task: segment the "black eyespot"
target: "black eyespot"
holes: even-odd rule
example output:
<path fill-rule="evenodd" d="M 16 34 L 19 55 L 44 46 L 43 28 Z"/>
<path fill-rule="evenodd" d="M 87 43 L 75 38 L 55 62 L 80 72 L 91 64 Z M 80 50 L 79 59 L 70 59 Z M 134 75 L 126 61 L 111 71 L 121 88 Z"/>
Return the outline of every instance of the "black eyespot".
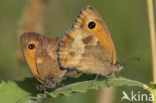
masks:
<path fill-rule="evenodd" d="M 93 22 L 89 22 L 88 26 L 91 30 L 92 29 L 96 26 L 96 23 L 92 21 Z"/>
<path fill-rule="evenodd" d="M 35 48 L 35 44 L 29 44 L 28 47 L 30 49 L 34 49 Z"/>

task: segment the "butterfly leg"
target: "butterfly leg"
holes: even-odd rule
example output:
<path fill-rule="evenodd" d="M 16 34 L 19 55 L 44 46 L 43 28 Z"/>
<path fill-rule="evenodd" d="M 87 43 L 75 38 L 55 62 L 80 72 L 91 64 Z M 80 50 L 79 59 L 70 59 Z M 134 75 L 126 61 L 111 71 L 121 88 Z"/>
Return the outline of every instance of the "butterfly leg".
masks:
<path fill-rule="evenodd" d="M 115 72 L 115 77 L 118 78 L 119 78 L 119 74 L 118 76 L 117 72 Z"/>
<path fill-rule="evenodd" d="M 45 85 L 43 84 L 39 84 L 37 85 L 36 86 L 37 90 L 41 91 L 45 91 Z"/>
<path fill-rule="evenodd" d="M 62 83 L 58 83 L 58 86 L 64 87 L 65 85 Z"/>
<path fill-rule="evenodd" d="M 109 88 L 110 87 L 109 82 L 109 77 L 106 76 L 105 83 L 107 88 L 108 87 Z"/>
<path fill-rule="evenodd" d="M 97 78 L 98 80 L 99 75 L 100 74 L 97 74 L 93 82 L 96 82 Z"/>
<path fill-rule="evenodd" d="M 93 87 L 95 83 L 99 76 L 99 74 L 97 74 L 92 82 L 90 87 Z"/>
<path fill-rule="evenodd" d="M 64 77 L 70 77 L 77 74 L 78 73 L 80 73 L 75 69 L 70 69 L 72 70 L 68 70 L 65 75 Z"/>

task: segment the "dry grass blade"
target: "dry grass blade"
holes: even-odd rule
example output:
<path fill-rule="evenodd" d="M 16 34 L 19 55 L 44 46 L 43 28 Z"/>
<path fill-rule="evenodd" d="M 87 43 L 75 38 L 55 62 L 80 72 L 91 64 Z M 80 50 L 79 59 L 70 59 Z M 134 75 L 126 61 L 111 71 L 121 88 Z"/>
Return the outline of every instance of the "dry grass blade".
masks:
<path fill-rule="evenodd" d="M 148 14 L 149 22 L 150 36 L 151 43 L 152 57 L 153 72 L 153 83 L 156 84 L 156 40 L 155 31 L 155 27 L 154 23 L 155 25 L 154 18 L 153 5 L 153 1 L 151 0 L 147 0 L 147 4 Z"/>
<path fill-rule="evenodd" d="M 18 33 L 18 39 L 22 33 L 25 32 L 36 32 L 43 33 L 43 24 L 44 18 L 43 20 L 44 16 L 44 11 L 46 0 L 29 0 L 29 2 L 26 7 L 24 11 L 23 12 L 23 16 L 21 18 L 19 28 L 20 26 Z M 18 47 L 17 52 L 17 56 L 20 63 L 22 64 L 24 63 L 24 59 L 19 46 Z"/>
<path fill-rule="evenodd" d="M 99 94 L 98 103 L 112 103 L 114 99 L 114 95 L 115 87 L 111 87 L 109 88 L 102 88 L 100 89 Z"/>

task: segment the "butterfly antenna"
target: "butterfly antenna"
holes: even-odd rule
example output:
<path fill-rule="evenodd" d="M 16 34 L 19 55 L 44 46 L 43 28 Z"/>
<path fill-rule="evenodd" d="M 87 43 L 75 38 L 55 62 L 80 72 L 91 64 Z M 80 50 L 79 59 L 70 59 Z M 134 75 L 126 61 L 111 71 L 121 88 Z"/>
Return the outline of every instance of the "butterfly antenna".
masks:
<path fill-rule="evenodd" d="M 133 60 L 140 61 L 140 58 L 136 57 L 136 54 L 139 54 L 137 52 L 135 55 L 131 56 L 133 55 L 127 57 L 119 62 L 122 64 L 126 64 L 126 62 L 130 61 L 128 60 Z"/>

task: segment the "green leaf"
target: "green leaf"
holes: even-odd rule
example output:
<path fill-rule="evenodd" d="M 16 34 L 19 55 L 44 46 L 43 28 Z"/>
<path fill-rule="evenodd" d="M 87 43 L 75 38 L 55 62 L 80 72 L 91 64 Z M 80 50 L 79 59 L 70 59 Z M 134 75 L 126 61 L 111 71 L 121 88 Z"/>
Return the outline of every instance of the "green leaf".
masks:
<path fill-rule="evenodd" d="M 3 103 L 28 103 L 29 97 L 34 96 L 36 96 L 37 93 L 39 93 L 36 89 L 34 84 L 37 83 L 36 80 L 32 79 L 33 78 L 29 78 L 23 81 L 10 81 L 6 82 L 2 81 L 0 85 L 0 102 Z"/>
<path fill-rule="evenodd" d="M 150 90 L 150 89 L 147 85 L 140 82 L 128 79 L 122 77 L 116 78 L 111 78 L 107 79 L 106 77 L 100 77 L 96 82 L 92 80 L 95 78 L 93 75 L 82 75 L 78 78 L 76 77 L 70 78 L 63 80 L 63 82 L 64 86 L 61 86 L 57 88 L 53 89 L 47 89 L 47 91 L 45 91 L 45 93 L 37 91 L 35 87 L 35 86 L 37 83 L 37 81 L 33 78 L 27 78 L 26 80 L 22 81 L 16 81 L 2 82 L 0 85 L 0 99 L 2 103 L 40 103 L 45 100 L 49 98 L 55 98 L 60 95 L 70 96 L 77 92 L 82 93 L 84 93 L 91 89 L 98 89 L 102 87 L 115 86 L 135 86 L 140 87 L 145 89 Z"/>
<path fill-rule="evenodd" d="M 147 85 L 140 82 L 128 79 L 121 77 L 117 78 L 111 78 L 108 80 L 97 80 L 95 83 L 93 80 L 87 81 L 79 82 L 72 84 L 66 85 L 68 86 L 61 87 L 57 89 L 52 92 L 45 92 L 52 97 L 56 97 L 60 94 L 62 94 L 66 96 L 71 96 L 73 92 L 74 93 L 77 92 L 84 93 L 88 91 L 90 89 L 98 89 L 102 87 L 117 86 L 134 86 L 141 87 L 145 89 L 148 89 L 149 87 Z"/>

